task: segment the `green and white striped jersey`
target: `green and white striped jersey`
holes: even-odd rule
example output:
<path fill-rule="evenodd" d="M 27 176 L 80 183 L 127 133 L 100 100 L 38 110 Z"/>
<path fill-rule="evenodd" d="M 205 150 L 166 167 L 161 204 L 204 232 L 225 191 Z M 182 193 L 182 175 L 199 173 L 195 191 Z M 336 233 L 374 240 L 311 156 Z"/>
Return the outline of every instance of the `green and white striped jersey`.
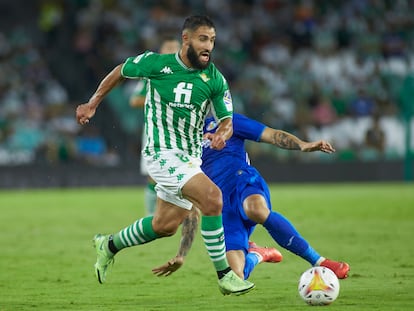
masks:
<path fill-rule="evenodd" d="M 121 73 L 125 78 L 147 78 L 148 82 L 145 109 L 145 130 L 147 137 L 144 153 L 150 155 L 160 151 L 178 149 L 194 157 L 201 157 L 202 132 L 204 120 L 210 110 L 219 121 L 232 116 L 233 109 L 231 95 L 226 80 L 216 67 L 212 63 L 205 70 L 197 70 L 187 67 L 181 60 L 178 54 L 159 54 L 149 51 L 135 57 L 128 58 L 123 65 Z"/>

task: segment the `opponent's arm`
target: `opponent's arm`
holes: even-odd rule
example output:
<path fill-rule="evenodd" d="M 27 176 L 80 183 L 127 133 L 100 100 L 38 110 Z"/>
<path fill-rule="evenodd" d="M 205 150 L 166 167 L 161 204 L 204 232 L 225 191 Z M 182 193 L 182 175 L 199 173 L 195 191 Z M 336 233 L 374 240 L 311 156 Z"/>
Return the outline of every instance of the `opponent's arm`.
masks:
<path fill-rule="evenodd" d="M 224 148 L 228 139 L 230 139 L 233 133 L 233 126 L 232 117 L 231 119 L 230 117 L 225 119 L 220 122 L 215 133 L 208 133 L 204 134 L 204 139 L 208 139 L 212 142 L 210 144 L 210 148 L 218 150 L 220 150 Z"/>
<path fill-rule="evenodd" d="M 76 110 L 76 118 L 79 124 L 83 125 L 89 122 L 90 118 L 94 116 L 97 108 L 101 102 L 110 91 L 124 79 L 121 74 L 121 70 L 123 63 L 117 66 L 108 74 L 105 77 L 100 83 L 97 89 L 87 103 L 79 105 Z"/>
<path fill-rule="evenodd" d="M 266 127 L 262 134 L 260 138 L 260 142 L 268 143 L 276 146 L 283 149 L 294 150 L 301 150 L 302 152 L 306 152 L 321 151 L 327 153 L 332 153 L 336 151 L 329 142 L 322 140 L 317 141 L 313 142 L 306 142 L 300 139 L 294 135 L 284 131 Z"/>
<path fill-rule="evenodd" d="M 144 106 L 146 97 L 145 96 L 137 95 L 132 95 L 130 98 L 129 103 L 131 107 L 136 108 L 140 108 Z"/>
<path fill-rule="evenodd" d="M 199 217 L 200 215 L 198 209 L 194 207 L 189 215 L 183 220 L 182 227 L 182 236 L 179 249 L 177 255 L 166 263 L 158 267 L 152 269 L 153 273 L 158 276 L 169 276 L 177 270 L 183 265 L 185 257 L 190 249 L 194 240 L 199 221 Z"/>

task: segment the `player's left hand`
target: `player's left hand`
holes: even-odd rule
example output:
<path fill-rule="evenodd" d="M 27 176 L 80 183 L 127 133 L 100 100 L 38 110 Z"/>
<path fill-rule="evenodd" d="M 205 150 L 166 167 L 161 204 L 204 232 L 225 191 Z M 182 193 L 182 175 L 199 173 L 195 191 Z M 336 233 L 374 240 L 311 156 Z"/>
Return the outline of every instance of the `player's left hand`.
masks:
<path fill-rule="evenodd" d="M 184 262 L 184 258 L 180 256 L 176 256 L 170 260 L 166 263 L 158 267 L 152 269 L 153 274 L 157 276 L 168 276 L 175 272 L 177 270 L 182 266 Z"/>
<path fill-rule="evenodd" d="M 329 142 L 328 142 L 324 140 L 320 140 L 320 141 L 313 142 L 309 142 L 302 145 L 301 151 L 306 152 L 321 151 L 327 153 L 333 153 L 336 151 Z"/>

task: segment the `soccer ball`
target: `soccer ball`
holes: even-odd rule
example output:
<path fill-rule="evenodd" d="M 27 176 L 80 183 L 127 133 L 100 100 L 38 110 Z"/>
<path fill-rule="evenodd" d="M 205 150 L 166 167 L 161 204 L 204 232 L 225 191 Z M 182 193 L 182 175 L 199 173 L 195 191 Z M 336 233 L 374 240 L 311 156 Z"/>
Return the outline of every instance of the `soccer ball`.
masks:
<path fill-rule="evenodd" d="M 307 303 L 310 305 L 329 305 L 338 298 L 340 288 L 339 281 L 337 277 L 333 271 L 325 267 L 317 267 L 313 267 L 305 271 L 301 276 L 299 282 L 298 289 L 300 297 Z"/>

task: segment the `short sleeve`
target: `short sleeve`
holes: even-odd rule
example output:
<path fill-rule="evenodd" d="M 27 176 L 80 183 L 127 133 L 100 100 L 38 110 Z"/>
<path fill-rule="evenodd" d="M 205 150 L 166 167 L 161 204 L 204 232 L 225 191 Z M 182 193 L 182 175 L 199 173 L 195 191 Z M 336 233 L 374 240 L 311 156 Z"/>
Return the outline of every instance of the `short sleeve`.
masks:
<path fill-rule="evenodd" d="M 150 75 L 158 54 L 156 54 L 150 51 L 146 51 L 146 52 L 135 57 L 131 57 L 126 59 L 121 69 L 121 75 L 126 78 L 136 79 L 137 78 L 149 77 Z"/>
<path fill-rule="evenodd" d="M 219 120 L 222 120 L 229 117 L 232 117 L 233 111 L 232 97 L 227 82 L 221 73 L 217 71 L 217 76 L 218 74 L 216 85 L 216 91 L 214 95 L 211 100 L 212 100 L 214 112 L 215 117 Z"/>

